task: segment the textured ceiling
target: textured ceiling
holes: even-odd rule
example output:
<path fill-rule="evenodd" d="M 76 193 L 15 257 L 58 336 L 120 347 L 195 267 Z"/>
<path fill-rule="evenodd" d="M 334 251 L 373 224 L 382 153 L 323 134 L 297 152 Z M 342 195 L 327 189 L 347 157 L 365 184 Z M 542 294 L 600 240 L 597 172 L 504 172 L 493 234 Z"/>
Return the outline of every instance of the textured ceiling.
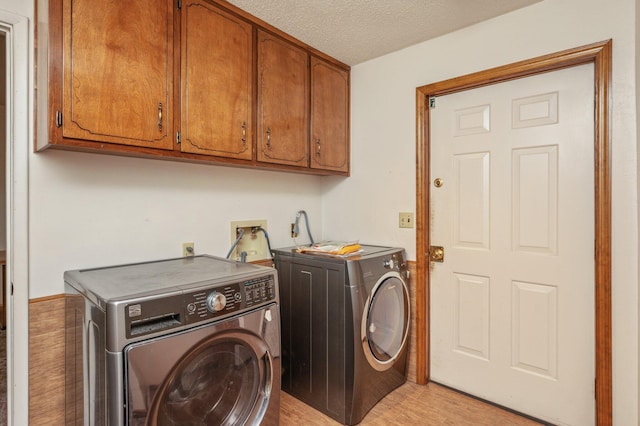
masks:
<path fill-rule="evenodd" d="M 535 3 L 542 0 L 226 0 L 231 3 L 315 48 L 349 65 L 353 65 L 421 42 Z"/>

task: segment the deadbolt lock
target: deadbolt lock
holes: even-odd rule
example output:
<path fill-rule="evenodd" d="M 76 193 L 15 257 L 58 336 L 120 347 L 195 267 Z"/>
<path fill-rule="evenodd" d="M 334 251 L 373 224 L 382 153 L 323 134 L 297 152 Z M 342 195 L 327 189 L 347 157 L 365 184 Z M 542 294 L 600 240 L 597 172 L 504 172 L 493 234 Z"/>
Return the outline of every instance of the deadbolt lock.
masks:
<path fill-rule="evenodd" d="M 438 188 L 442 187 L 444 183 L 442 178 L 438 178 L 434 179 L 433 183 L 436 188 Z"/>
<path fill-rule="evenodd" d="M 438 262 L 442 263 L 444 260 L 444 248 L 441 246 L 430 246 L 429 251 L 429 260 L 433 262 Z"/>

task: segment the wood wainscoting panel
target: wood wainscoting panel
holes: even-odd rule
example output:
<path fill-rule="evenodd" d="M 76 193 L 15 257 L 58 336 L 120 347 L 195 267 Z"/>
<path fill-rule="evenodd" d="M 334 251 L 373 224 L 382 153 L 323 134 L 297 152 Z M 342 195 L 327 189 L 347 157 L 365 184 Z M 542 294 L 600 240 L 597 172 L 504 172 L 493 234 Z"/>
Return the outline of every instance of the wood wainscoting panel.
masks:
<path fill-rule="evenodd" d="M 416 261 L 409 261 L 407 262 L 410 275 L 409 277 L 410 307 L 410 319 L 409 350 L 409 354 L 407 362 L 407 380 L 414 383 L 417 383 L 417 377 L 416 373 L 417 369 L 417 348 L 416 343 L 417 339 L 416 304 L 416 285 L 417 269 Z"/>
<path fill-rule="evenodd" d="M 29 305 L 29 422 L 30 426 L 39 425 L 61 425 L 65 423 L 65 301 L 64 295 L 54 296 L 30 300 Z"/>

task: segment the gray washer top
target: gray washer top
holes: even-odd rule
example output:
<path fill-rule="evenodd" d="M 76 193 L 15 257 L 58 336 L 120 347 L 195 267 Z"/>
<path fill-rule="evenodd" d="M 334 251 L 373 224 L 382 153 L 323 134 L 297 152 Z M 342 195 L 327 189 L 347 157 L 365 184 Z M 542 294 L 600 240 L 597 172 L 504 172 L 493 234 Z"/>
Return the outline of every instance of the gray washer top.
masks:
<path fill-rule="evenodd" d="M 215 285 L 267 273 L 272 273 L 273 269 L 257 265 L 237 262 L 208 255 L 154 261 L 97 268 L 66 271 L 64 277 L 65 282 L 102 307 L 109 301 L 124 300 L 139 297 L 178 293 L 187 288 L 203 285 Z"/>

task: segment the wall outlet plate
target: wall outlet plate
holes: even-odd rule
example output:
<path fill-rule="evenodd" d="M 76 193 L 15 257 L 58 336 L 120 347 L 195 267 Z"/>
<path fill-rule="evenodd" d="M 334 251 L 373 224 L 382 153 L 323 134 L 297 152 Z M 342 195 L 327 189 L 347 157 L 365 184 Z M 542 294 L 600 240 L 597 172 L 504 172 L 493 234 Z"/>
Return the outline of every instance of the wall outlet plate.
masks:
<path fill-rule="evenodd" d="M 402 228 L 413 228 L 414 226 L 414 214 L 411 212 L 400 212 L 399 215 L 399 227 Z"/>
<path fill-rule="evenodd" d="M 182 244 L 182 256 L 185 257 L 193 256 L 195 255 L 194 242 L 186 242 Z"/>

